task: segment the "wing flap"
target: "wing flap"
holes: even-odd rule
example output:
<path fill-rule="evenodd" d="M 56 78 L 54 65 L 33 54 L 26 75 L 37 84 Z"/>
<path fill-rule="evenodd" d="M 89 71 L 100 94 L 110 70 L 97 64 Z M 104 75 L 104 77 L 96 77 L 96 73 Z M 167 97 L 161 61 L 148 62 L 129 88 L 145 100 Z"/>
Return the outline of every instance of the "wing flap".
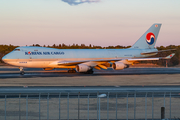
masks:
<path fill-rule="evenodd" d="M 105 62 L 118 61 L 123 60 L 121 59 L 117 59 L 119 58 L 115 59 L 106 59 L 92 60 L 78 61 L 61 61 L 57 62 L 58 65 L 69 66 L 75 65 L 88 62 L 98 62 L 96 63 L 101 62 Z"/>

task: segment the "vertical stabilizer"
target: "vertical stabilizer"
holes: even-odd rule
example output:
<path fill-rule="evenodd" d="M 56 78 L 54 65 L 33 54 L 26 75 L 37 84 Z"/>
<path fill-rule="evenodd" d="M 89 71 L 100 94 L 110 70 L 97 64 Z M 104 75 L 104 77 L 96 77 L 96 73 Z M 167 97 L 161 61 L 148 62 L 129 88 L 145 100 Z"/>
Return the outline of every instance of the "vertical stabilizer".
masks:
<path fill-rule="evenodd" d="M 153 49 L 157 40 L 157 39 L 161 25 L 162 24 L 154 24 L 141 36 L 131 48 L 142 49 Z"/>

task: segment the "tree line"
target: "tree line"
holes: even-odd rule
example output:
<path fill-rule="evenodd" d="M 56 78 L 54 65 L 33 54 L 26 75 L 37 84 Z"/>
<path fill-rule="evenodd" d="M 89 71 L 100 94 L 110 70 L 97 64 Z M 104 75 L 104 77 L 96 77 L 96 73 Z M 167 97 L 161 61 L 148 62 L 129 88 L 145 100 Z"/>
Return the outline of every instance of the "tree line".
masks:
<path fill-rule="evenodd" d="M 80 44 L 81 45 L 77 44 L 67 45 L 63 43 L 61 44 L 57 44 L 59 45 L 53 44 L 52 46 L 48 45 L 47 46 L 45 45 L 42 46 L 38 44 L 29 45 L 32 46 L 45 47 L 61 49 L 122 49 L 129 48 L 132 46 L 123 46 L 119 45 L 115 46 L 101 47 L 103 46 L 97 46 L 89 44 L 90 45 Z M 165 46 L 155 47 L 159 50 L 176 49 L 176 51 L 168 51 L 159 53 L 156 55 L 152 57 L 162 57 L 167 56 L 173 52 L 175 53 L 175 55 L 172 59 L 168 60 L 168 66 L 174 66 L 179 64 L 180 62 L 180 45 L 176 46 L 174 45 L 171 45 L 164 47 Z M 5 55 L 12 51 L 17 47 L 18 47 L 20 46 L 16 46 L 9 44 L 11 45 L 0 45 L 0 63 L 3 63 L 2 58 Z M 166 65 L 166 61 L 164 60 L 161 60 L 157 61 L 144 61 L 140 63 L 153 63 L 161 66 L 165 66 Z"/>

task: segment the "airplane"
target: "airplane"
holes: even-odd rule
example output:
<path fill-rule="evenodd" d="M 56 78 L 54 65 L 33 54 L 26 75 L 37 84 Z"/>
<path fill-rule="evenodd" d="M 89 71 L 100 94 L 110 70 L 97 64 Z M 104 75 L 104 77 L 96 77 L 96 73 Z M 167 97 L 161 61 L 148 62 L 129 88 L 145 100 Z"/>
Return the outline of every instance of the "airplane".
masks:
<path fill-rule="evenodd" d="M 78 5 L 84 3 L 88 3 L 99 2 L 101 0 L 63 0 L 61 1 L 66 2 L 70 5 Z"/>
<path fill-rule="evenodd" d="M 157 57 L 151 58 L 150 56 L 156 55 L 157 53 L 171 50 L 173 49 L 159 51 L 155 48 L 154 48 L 159 32 L 161 26 L 162 25 L 157 23 L 152 25 L 135 43 L 132 47 L 125 49 L 59 49 L 43 47 L 38 47 L 24 46 L 15 48 L 14 50 L 3 57 L 2 59 L 4 62 L 14 66 L 18 66 L 20 69 L 20 74 L 24 75 L 24 67 L 33 68 L 42 68 L 45 70 L 52 70 L 55 68 L 67 68 L 69 73 L 79 72 L 93 74 L 93 69 L 107 69 L 107 63 L 111 63 L 113 69 L 116 70 L 121 70 L 129 67 L 130 64 L 133 64 L 139 61 L 155 60 L 166 59 L 171 59 L 175 54 L 173 53 L 166 57 Z"/>

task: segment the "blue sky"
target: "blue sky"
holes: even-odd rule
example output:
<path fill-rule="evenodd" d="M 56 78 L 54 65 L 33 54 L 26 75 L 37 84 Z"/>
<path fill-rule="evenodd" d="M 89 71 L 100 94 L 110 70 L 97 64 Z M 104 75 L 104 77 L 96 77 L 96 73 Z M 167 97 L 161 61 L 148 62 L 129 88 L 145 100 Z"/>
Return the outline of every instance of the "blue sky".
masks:
<path fill-rule="evenodd" d="M 156 46 L 179 45 L 180 45 L 180 4 L 180 0 L 99 0 L 99 2 L 85 3 L 80 4 L 76 5 L 71 5 L 61 0 L 0 0 L 0 44 L 10 44 L 22 46 L 36 44 L 44 45 L 60 44 L 64 43 L 68 45 L 72 45 L 73 43 L 78 44 L 109 46 L 110 45 L 121 45 L 125 46 L 129 45 L 133 45 L 150 26 L 155 23 L 162 23 L 162 25 Z"/>

